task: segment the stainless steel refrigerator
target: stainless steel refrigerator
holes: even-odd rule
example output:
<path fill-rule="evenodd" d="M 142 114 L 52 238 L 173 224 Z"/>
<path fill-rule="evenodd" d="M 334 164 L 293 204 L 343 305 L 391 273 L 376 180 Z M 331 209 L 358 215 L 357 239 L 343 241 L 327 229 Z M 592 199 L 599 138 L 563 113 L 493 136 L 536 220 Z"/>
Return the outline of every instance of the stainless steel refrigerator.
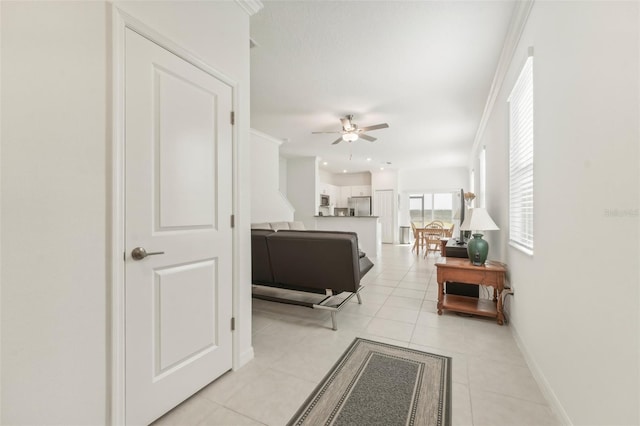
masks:
<path fill-rule="evenodd" d="M 354 216 L 371 216 L 372 206 L 371 196 L 358 196 L 356 197 L 350 197 L 348 205 L 350 211 L 353 211 Z"/>

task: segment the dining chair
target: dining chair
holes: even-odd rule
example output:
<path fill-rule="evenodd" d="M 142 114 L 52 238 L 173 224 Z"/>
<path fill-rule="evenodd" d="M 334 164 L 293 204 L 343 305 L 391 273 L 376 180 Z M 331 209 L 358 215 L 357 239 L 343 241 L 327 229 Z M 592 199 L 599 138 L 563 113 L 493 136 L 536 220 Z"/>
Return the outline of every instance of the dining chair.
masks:
<path fill-rule="evenodd" d="M 423 237 L 425 249 L 425 258 L 429 252 L 440 253 L 441 246 L 440 239 L 444 237 L 444 227 L 442 221 L 433 221 L 424 227 L 423 233 Z"/>
<path fill-rule="evenodd" d="M 411 222 L 411 227 L 413 232 L 414 238 L 414 244 L 411 251 L 416 251 L 416 254 L 419 254 L 422 247 L 424 247 L 423 235 L 422 234 L 421 229 L 417 228 L 413 222 Z"/>

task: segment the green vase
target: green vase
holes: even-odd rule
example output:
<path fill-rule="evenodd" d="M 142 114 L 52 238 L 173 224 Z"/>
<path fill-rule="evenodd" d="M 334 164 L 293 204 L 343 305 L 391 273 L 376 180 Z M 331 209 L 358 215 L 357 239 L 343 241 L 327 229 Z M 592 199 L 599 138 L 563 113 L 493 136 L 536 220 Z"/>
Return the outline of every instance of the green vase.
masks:
<path fill-rule="evenodd" d="M 488 255 L 488 251 L 489 247 L 487 242 L 482 238 L 484 234 L 473 234 L 473 238 L 468 243 L 468 256 L 472 264 L 478 266 L 484 265 Z"/>

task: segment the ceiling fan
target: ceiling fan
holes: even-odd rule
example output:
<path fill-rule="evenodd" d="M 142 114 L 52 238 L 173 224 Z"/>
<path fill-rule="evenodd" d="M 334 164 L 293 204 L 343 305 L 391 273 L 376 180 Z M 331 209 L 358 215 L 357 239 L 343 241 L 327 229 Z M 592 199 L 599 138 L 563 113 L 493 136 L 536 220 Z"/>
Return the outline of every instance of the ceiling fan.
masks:
<path fill-rule="evenodd" d="M 312 134 L 340 133 L 341 137 L 334 141 L 332 144 L 337 144 L 342 141 L 352 142 L 360 138 L 372 142 L 378 139 L 365 134 L 365 132 L 386 128 L 390 127 L 387 123 L 383 123 L 375 125 L 363 127 L 358 127 L 358 125 L 353 122 L 353 115 L 346 115 L 345 117 L 340 119 L 342 123 L 342 130 L 338 131 L 322 132 L 324 131 L 312 132 Z"/>

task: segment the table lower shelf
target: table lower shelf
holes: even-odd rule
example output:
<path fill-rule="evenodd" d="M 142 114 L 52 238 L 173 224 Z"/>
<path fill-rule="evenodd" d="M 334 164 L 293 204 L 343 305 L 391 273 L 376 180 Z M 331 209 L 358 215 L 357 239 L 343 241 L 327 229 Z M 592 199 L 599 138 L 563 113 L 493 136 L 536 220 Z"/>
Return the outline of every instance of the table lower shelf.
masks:
<path fill-rule="evenodd" d="M 443 298 L 442 309 L 458 312 L 483 316 L 494 318 L 498 318 L 497 307 L 497 303 L 491 300 L 477 298 L 465 296 L 447 294 L 443 294 Z"/>

